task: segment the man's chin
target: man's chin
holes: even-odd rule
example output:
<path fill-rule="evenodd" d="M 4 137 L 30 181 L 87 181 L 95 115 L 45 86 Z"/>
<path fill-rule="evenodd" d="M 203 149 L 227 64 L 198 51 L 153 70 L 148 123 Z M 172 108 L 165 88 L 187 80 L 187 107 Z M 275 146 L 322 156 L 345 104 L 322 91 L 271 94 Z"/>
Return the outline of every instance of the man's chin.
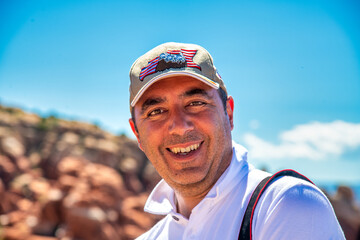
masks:
<path fill-rule="evenodd" d="M 191 188 L 197 188 L 201 185 L 203 184 L 205 177 L 198 174 L 199 175 L 193 174 L 195 175 L 192 175 L 177 177 L 172 178 L 170 182 L 167 183 L 176 189 Z"/>

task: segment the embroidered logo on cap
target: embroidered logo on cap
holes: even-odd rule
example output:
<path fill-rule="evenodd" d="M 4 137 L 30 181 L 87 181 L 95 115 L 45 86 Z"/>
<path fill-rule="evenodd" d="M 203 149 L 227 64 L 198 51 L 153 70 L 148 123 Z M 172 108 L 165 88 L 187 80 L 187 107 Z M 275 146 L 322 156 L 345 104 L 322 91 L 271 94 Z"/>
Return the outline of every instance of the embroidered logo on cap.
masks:
<path fill-rule="evenodd" d="M 180 50 L 169 50 L 165 53 L 160 54 L 159 56 L 149 61 L 147 66 L 141 69 L 140 76 L 139 74 L 139 79 L 142 81 L 147 76 L 151 74 L 171 68 L 178 68 L 189 67 L 196 68 L 200 70 L 201 70 L 201 67 L 193 62 L 193 58 L 198 50 L 192 50 L 182 49 Z"/>

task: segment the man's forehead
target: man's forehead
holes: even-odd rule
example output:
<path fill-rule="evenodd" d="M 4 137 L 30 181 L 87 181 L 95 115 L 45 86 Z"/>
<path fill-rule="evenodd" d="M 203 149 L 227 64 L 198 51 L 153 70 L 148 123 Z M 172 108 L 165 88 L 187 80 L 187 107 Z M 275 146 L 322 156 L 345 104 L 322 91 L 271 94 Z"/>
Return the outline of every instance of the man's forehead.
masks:
<path fill-rule="evenodd" d="M 202 95 L 208 97 L 212 96 L 211 91 L 213 89 L 205 89 L 198 87 L 192 87 L 194 88 L 189 88 L 189 89 L 182 92 L 180 92 L 175 96 L 179 98 L 183 98 L 190 97 L 196 95 Z M 155 94 L 154 95 L 146 96 L 144 96 L 144 102 L 163 102 L 167 100 L 167 95 L 159 94 L 160 95 Z"/>
<path fill-rule="evenodd" d="M 215 89 L 205 84 L 198 80 L 191 78 L 181 78 L 170 78 L 159 81 L 150 86 L 139 100 L 140 105 L 149 99 L 166 99 L 166 96 L 171 95 L 175 95 L 178 97 L 183 97 L 190 96 L 196 94 L 211 95 L 211 90 L 215 90 Z"/>

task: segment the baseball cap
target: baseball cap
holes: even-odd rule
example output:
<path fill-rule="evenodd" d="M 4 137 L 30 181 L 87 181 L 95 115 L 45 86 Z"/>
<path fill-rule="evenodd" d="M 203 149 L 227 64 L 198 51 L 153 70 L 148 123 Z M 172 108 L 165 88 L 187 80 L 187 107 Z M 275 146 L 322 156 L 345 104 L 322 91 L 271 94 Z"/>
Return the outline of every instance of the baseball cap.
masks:
<path fill-rule="evenodd" d="M 188 76 L 201 81 L 206 84 L 216 89 L 221 88 L 226 92 L 226 88 L 223 81 L 217 71 L 213 63 L 213 59 L 207 50 L 200 46 L 195 44 L 190 44 L 170 42 L 159 45 L 137 59 L 132 66 L 130 72 L 130 109 L 135 106 L 135 105 L 142 95 L 151 85 L 160 80 L 163 79 L 176 76 Z"/>

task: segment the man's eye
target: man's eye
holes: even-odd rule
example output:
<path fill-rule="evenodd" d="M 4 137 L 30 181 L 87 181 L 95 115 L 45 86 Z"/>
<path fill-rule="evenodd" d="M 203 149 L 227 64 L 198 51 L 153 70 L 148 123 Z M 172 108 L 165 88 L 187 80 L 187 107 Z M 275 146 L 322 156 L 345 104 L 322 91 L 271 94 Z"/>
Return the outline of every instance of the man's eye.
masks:
<path fill-rule="evenodd" d="M 200 106 L 205 105 L 205 103 L 201 101 L 196 101 L 192 102 L 188 105 L 191 106 Z"/>
<path fill-rule="evenodd" d="M 162 113 L 165 111 L 162 109 L 156 109 L 154 110 L 149 113 L 148 114 L 149 117 L 157 115 Z"/>

